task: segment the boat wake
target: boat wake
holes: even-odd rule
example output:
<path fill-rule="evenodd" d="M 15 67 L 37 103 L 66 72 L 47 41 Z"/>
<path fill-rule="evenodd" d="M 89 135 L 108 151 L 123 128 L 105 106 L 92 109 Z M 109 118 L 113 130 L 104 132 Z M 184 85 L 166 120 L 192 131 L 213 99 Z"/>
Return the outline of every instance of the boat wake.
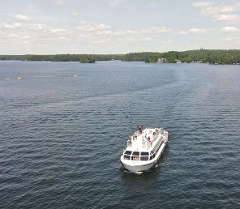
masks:
<path fill-rule="evenodd" d="M 140 175 L 144 173 L 145 172 L 133 172 L 126 170 L 123 171 L 126 173 L 128 173 Z"/>

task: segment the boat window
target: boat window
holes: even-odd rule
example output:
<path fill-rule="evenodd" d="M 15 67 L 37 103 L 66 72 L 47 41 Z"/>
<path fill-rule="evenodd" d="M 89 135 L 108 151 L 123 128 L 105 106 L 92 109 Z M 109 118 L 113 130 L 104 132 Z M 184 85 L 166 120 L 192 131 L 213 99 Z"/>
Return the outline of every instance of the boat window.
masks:
<path fill-rule="evenodd" d="M 151 154 L 151 155 L 155 154 L 155 149 Z"/>
<path fill-rule="evenodd" d="M 135 151 L 131 154 L 134 155 L 139 155 L 139 152 Z"/>
<path fill-rule="evenodd" d="M 149 157 L 149 153 L 147 152 L 141 152 L 141 156 L 140 160 L 143 161 L 148 161 Z"/>
<path fill-rule="evenodd" d="M 123 154 L 131 155 L 132 151 L 125 151 L 125 153 Z"/>
<path fill-rule="evenodd" d="M 155 158 L 155 154 L 154 154 L 150 156 L 150 160 L 153 160 L 151 159 Z"/>
<path fill-rule="evenodd" d="M 124 155 L 124 160 L 130 160 L 130 156 L 128 155 Z"/>
<path fill-rule="evenodd" d="M 135 151 L 132 153 L 132 155 L 131 159 L 135 161 L 138 161 L 139 159 L 139 152 Z"/>
<path fill-rule="evenodd" d="M 141 156 L 140 160 L 143 161 L 148 161 L 149 157 L 150 156 Z"/>

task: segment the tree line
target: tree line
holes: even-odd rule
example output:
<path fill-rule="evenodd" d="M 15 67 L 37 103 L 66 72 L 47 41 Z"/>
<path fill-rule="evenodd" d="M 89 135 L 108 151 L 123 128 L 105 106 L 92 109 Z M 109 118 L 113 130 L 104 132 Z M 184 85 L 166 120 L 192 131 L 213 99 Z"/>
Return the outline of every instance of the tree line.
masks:
<path fill-rule="evenodd" d="M 22 55 L 0 55 L 0 60 L 11 60 L 34 61 L 71 62 L 92 63 L 98 61 L 102 61 L 119 60 L 131 62 L 134 61 L 140 61 L 148 63 L 153 63 L 162 62 L 171 63 L 180 62 L 184 63 L 197 62 L 215 64 L 235 64 L 240 63 L 240 50 L 213 50 L 201 49 L 199 50 L 192 50 L 180 52 L 178 51 L 172 51 L 160 53 L 158 52 L 141 52 L 137 53 L 117 54 L 67 54 L 45 55 L 36 55 L 32 54 Z"/>
<path fill-rule="evenodd" d="M 201 49 L 199 50 L 192 50 L 180 52 L 176 51 L 172 51 L 161 53 L 153 52 L 131 53 L 126 54 L 123 58 L 124 61 L 142 61 L 148 63 L 164 62 L 169 63 L 181 62 L 184 63 L 196 62 L 214 64 L 234 64 L 240 63 L 240 50 L 213 50 Z"/>
<path fill-rule="evenodd" d="M 98 54 L 94 55 L 95 54 L 66 54 L 46 55 L 42 55 L 29 54 L 25 55 L 0 55 L 0 60 L 12 60 L 31 61 L 43 61 L 62 62 L 74 62 L 89 63 L 93 63 L 97 61 L 101 61 L 118 60 L 122 60 L 122 56 L 124 55 L 118 54 L 105 54 L 107 55 L 102 54 Z"/>

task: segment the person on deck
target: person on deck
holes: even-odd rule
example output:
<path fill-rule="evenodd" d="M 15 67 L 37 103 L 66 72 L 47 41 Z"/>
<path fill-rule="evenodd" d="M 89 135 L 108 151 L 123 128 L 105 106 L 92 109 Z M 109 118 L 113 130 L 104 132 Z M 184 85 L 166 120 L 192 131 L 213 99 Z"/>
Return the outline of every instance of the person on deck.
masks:
<path fill-rule="evenodd" d="M 142 134 L 142 128 L 140 126 L 139 130 L 139 134 Z"/>
<path fill-rule="evenodd" d="M 150 136 L 149 135 L 147 143 L 148 147 L 149 149 L 151 145 L 151 143 Z"/>

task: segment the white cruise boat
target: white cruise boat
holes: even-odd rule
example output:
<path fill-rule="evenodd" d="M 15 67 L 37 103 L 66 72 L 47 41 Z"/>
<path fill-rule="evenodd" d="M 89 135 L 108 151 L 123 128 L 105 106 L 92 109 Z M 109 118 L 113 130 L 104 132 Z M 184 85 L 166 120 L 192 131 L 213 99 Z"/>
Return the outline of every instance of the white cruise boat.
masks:
<path fill-rule="evenodd" d="M 131 135 L 128 140 L 126 149 L 124 149 L 123 153 L 120 159 L 122 163 L 124 168 L 131 172 L 137 173 L 140 172 L 146 171 L 153 167 L 155 165 L 156 165 L 158 160 L 162 154 L 166 145 L 168 141 L 168 131 L 163 129 L 164 128 L 146 128 L 142 131 L 142 126 L 138 126 L 139 130 L 134 133 L 134 135 Z"/>

